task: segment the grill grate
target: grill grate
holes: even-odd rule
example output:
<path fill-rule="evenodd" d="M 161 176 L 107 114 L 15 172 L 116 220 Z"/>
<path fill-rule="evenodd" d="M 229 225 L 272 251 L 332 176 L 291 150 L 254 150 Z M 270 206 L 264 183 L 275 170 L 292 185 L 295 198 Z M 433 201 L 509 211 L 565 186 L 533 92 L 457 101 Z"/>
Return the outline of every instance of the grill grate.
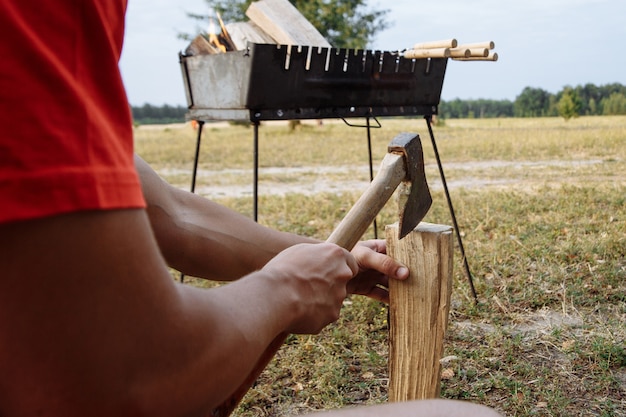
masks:
<path fill-rule="evenodd" d="M 180 56 L 180 60 L 189 108 L 189 118 L 199 120 L 249 120 L 253 121 L 360 117 L 432 115 L 437 113 L 448 58 L 405 59 L 397 53 L 365 50 L 326 48 L 249 43 L 246 50 L 212 55 Z"/>

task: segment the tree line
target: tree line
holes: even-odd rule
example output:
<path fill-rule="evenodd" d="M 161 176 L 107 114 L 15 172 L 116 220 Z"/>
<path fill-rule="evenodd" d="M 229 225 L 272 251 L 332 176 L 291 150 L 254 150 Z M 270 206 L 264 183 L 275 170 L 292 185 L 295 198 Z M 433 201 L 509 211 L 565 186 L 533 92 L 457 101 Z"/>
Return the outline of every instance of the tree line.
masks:
<path fill-rule="evenodd" d="M 439 108 L 439 116 L 445 119 L 462 118 L 530 117 L 563 117 L 567 119 L 574 117 L 586 115 L 626 115 L 626 86 L 616 83 L 599 86 L 589 83 L 575 87 L 565 86 L 559 93 L 554 94 L 540 88 L 527 87 L 513 100 L 491 100 L 487 99 L 467 100 L 456 99 L 449 101 L 441 101 Z"/>
<path fill-rule="evenodd" d="M 173 106 L 165 104 L 161 106 L 157 106 L 146 103 L 141 106 L 135 106 L 131 105 L 131 111 L 134 123 L 137 124 L 155 124 L 176 123 L 185 122 L 185 115 L 188 110 L 186 106 Z"/>
<path fill-rule="evenodd" d="M 541 88 L 526 87 L 513 101 L 509 100 L 474 99 L 467 100 L 457 99 L 448 101 L 442 100 L 439 107 L 439 116 L 444 119 L 467 118 L 529 117 L 563 117 L 567 119 L 574 117 L 586 115 L 626 115 L 626 86 L 616 83 L 599 86 L 590 83 L 574 87 L 567 86 L 557 93 L 553 94 Z M 156 106 L 147 103 L 141 106 L 131 106 L 133 118 L 136 124 L 149 124 L 185 122 L 186 106 L 172 106 L 168 105 Z"/>

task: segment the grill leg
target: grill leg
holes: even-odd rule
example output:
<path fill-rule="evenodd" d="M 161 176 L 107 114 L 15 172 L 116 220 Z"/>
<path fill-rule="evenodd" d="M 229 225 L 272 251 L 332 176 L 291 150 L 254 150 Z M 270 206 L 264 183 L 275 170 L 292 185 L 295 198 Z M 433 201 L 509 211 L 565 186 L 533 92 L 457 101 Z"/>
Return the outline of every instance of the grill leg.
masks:
<path fill-rule="evenodd" d="M 203 127 L 205 122 L 199 119 L 198 124 L 198 131 L 196 143 L 195 153 L 193 166 L 192 171 L 192 177 L 190 190 L 192 194 L 195 192 L 196 183 L 198 166 L 200 149 Z M 180 277 L 180 283 L 184 282 L 185 274 L 181 272 Z"/>
<path fill-rule="evenodd" d="M 372 150 L 371 131 L 370 118 L 368 115 L 366 118 L 366 126 L 367 134 L 368 150 L 369 168 L 370 182 L 373 181 L 373 163 Z M 378 240 L 378 233 L 377 222 L 376 217 L 373 222 L 374 234 L 374 238 Z"/>
<path fill-rule="evenodd" d="M 259 128 L 260 122 L 255 120 L 254 125 L 254 133 L 253 156 L 254 162 L 253 185 L 253 218 L 255 222 L 258 221 L 258 181 L 259 159 Z"/>
<path fill-rule="evenodd" d="M 465 252 L 456 217 L 452 203 L 439 154 L 431 124 L 432 116 L 427 114 L 425 118 L 430 136 L 439 171 L 443 186 L 444 191 L 455 230 L 459 247 L 461 253 L 465 274 L 468 281 L 473 298 L 476 305 L 478 304 L 478 300 L 468 262 Z"/>

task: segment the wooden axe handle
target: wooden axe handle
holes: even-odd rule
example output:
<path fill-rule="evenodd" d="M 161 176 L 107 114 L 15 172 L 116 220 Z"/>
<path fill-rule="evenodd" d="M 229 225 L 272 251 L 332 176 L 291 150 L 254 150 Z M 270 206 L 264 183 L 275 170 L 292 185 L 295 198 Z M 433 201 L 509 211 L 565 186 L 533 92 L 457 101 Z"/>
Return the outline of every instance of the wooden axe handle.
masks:
<path fill-rule="evenodd" d="M 327 242 L 334 243 L 350 251 L 361 238 L 364 233 L 393 194 L 399 184 L 406 176 L 406 167 L 404 156 L 400 153 L 391 152 L 386 154 L 381 164 L 379 171 L 368 187 L 328 238 Z"/>
<path fill-rule="evenodd" d="M 326 242 L 334 243 L 346 249 L 351 251 L 392 195 L 399 184 L 406 176 L 406 165 L 403 154 L 394 152 L 386 154 L 382 162 L 380 169 L 376 176 L 362 195 L 329 237 Z M 236 391 L 223 403 L 212 411 L 210 417 L 226 417 L 231 414 L 283 344 L 289 334 L 281 332 L 266 349 L 248 376 Z"/>

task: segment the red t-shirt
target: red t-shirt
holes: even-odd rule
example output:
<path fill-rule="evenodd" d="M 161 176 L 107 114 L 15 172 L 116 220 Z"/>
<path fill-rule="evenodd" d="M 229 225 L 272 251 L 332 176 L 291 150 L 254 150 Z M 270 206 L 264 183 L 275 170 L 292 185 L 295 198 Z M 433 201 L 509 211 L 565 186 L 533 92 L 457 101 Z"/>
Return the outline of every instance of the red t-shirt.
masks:
<path fill-rule="evenodd" d="M 23 0 L 0 0 L 0 222 L 29 219 L 83 210 L 145 207 L 137 173 L 134 169 L 131 114 L 118 66 L 123 40 L 126 0 L 40 0 L 34 3 Z"/>

